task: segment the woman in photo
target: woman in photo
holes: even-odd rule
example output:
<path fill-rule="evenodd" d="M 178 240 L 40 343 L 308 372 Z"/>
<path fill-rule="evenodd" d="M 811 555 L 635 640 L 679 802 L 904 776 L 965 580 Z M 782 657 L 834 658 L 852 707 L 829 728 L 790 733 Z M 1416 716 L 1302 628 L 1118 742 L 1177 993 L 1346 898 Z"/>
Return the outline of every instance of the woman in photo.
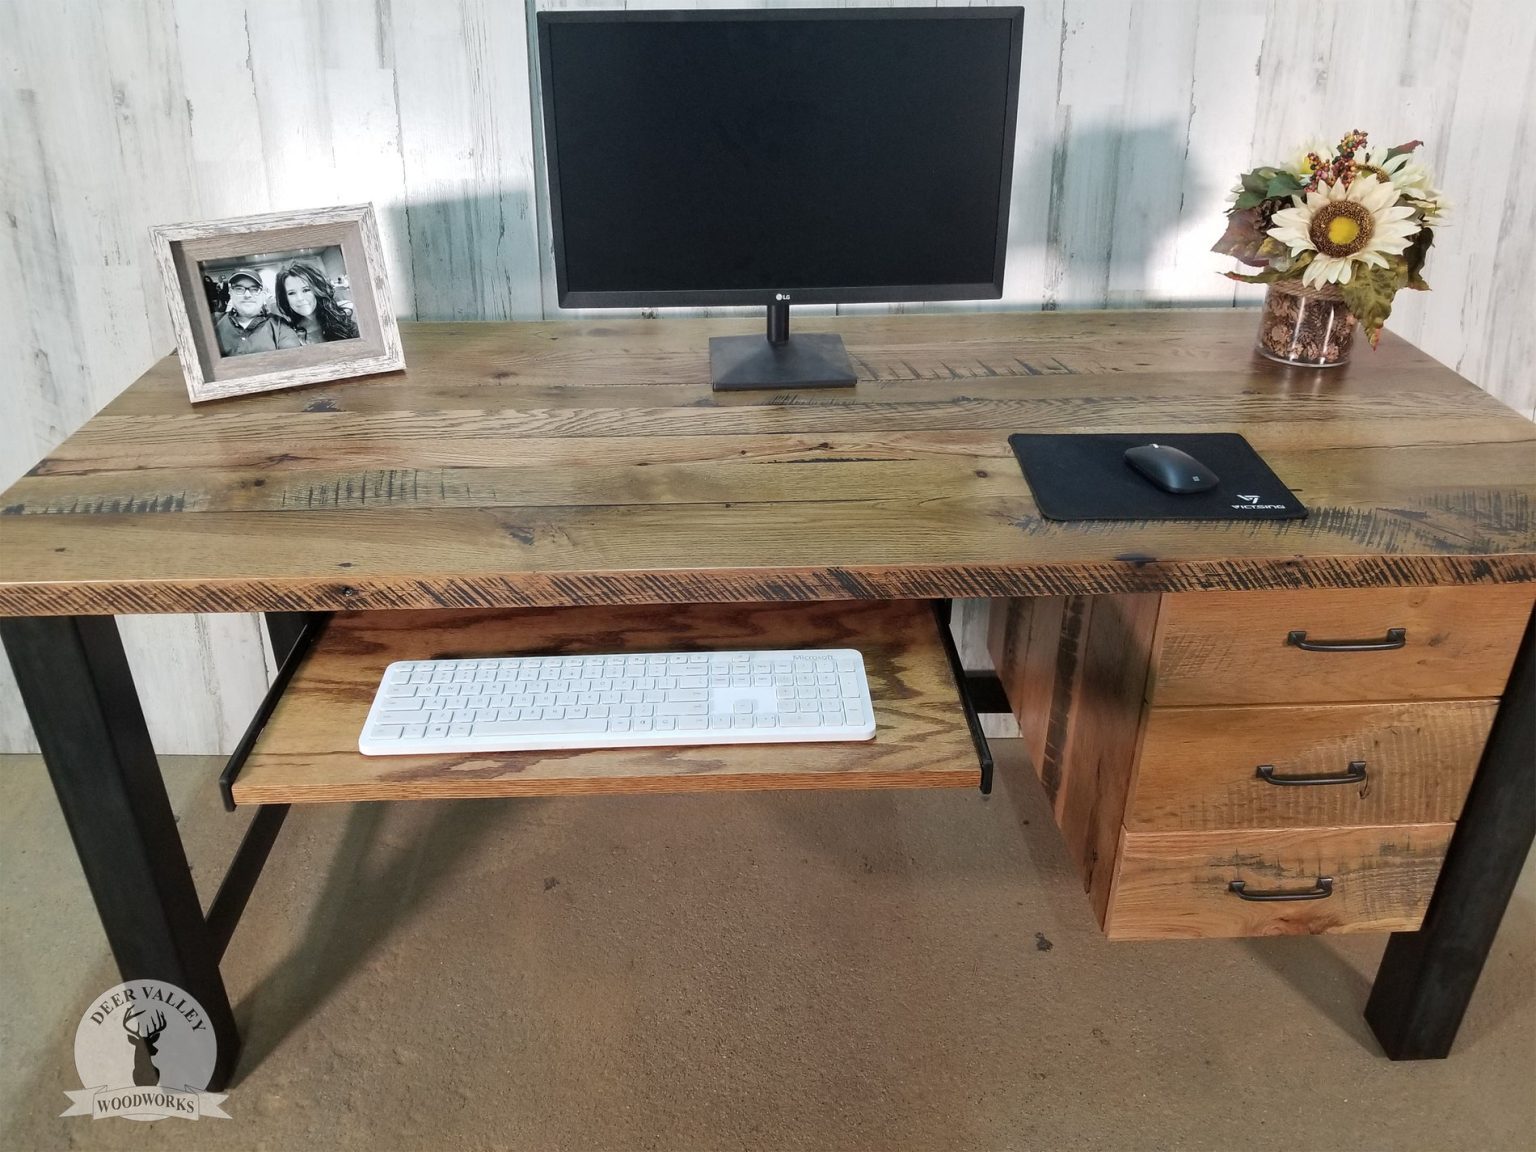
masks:
<path fill-rule="evenodd" d="M 338 301 L 322 273 L 311 264 L 295 261 L 278 272 L 276 298 L 279 312 L 298 333 L 305 344 L 359 338 L 359 330 L 355 319 Z"/>

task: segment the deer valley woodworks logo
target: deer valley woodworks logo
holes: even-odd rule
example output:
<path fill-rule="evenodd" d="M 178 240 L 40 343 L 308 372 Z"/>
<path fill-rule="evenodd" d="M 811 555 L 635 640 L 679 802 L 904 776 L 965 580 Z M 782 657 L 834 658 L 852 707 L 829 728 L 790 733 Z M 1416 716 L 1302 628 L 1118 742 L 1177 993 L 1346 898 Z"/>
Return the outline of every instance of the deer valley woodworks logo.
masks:
<path fill-rule="evenodd" d="M 84 1089 L 66 1091 L 73 1104 L 60 1116 L 120 1117 L 146 1122 L 175 1116 L 193 1120 L 203 1117 L 230 1118 L 219 1107 L 227 1095 L 203 1091 L 216 1065 L 217 1041 L 199 1002 L 174 985 L 154 980 L 134 980 L 109 988 L 86 1010 L 77 1028 L 74 1047 L 75 1061 Z"/>

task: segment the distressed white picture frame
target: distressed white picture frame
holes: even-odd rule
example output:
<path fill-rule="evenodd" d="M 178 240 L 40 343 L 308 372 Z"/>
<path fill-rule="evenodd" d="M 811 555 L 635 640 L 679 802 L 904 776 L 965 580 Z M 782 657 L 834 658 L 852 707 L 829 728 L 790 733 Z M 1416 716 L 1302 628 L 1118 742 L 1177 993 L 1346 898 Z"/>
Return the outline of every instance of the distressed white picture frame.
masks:
<path fill-rule="evenodd" d="M 151 229 L 154 252 L 159 267 L 189 397 L 193 403 L 404 369 L 403 351 L 391 302 L 376 217 L 371 204 L 301 211 L 263 214 L 215 221 L 158 226 Z M 342 247 L 360 334 L 358 338 L 238 356 L 221 356 L 201 280 L 200 263 L 252 253 L 334 245 Z"/>

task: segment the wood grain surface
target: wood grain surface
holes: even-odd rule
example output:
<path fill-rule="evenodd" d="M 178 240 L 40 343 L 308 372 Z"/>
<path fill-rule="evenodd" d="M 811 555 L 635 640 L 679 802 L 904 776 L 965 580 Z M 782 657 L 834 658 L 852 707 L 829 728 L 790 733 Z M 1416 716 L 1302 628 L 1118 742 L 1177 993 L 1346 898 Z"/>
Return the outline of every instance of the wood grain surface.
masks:
<path fill-rule="evenodd" d="M 1492 697 L 1502 694 L 1536 593 L 1536 587 L 1511 585 L 1498 588 L 1407 588 L 1164 596 L 1148 699 L 1159 706 L 1219 704 L 1340 702 Z M 1378 651 L 1308 651 L 1286 643 L 1291 630 L 1306 631 L 1308 641 L 1382 640 L 1395 627 L 1406 631 L 1402 648 Z"/>
<path fill-rule="evenodd" d="M 1051 806 L 1054 817 L 1102 924 L 1109 898 L 1141 722 L 1143 698 L 1159 604 L 1157 595 L 1136 594 L 1117 596 L 1042 598 L 994 604 L 994 615 L 1004 618 L 994 631 L 993 658 Z"/>
<path fill-rule="evenodd" d="M 819 604 L 383 612 L 334 617 L 295 676 L 233 787 L 239 804 L 792 788 L 977 787 L 979 766 L 933 616 L 924 603 L 831 602 Z M 393 660 L 502 655 L 797 648 L 854 647 L 863 653 L 877 728 L 873 741 L 861 742 L 385 757 L 363 757 L 356 741 L 383 671 Z"/>
<path fill-rule="evenodd" d="M 1412 931 L 1419 927 L 1454 825 L 1446 823 L 1379 827 L 1192 833 L 1124 833 L 1105 931 L 1111 939 L 1225 937 L 1355 931 Z M 1231 880 L 1243 880 L 1251 890 L 1307 890 L 1321 877 L 1333 879 L 1333 893 L 1325 899 L 1275 902 L 1246 902 L 1228 890 Z"/>
<path fill-rule="evenodd" d="M 402 325 L 406 373 L 189 407 L 174 358 L 162 361 L 0 497 L 0 613 L 13 614 L 520 606 L 1094 593 L 1137 591 L 1499 583 L 1536 580 L 1536 427 L 1391 335 L 1338 375 L 1288 370 L 1255 357 L 1251 313 L 1162 311 L 1070 314 L 1019 313 L 806 319 L 801 328 L 842 332 L 861 380 L 854 390 L 716 395 L 707 390 L 707 337 L 756 329 L 756 320 Z M 1012 431 L 1168 431 L 1240 431 L 1314 511 L 1306 522 L 1060 524 L 1042 520 L 1005 440 Z"/>
<path fill-rule="evenodd" d="M 1148 709 L 1124 826 L 1130 831 L 1313 827 L 1453 822 L 1458 818 L 1498 705 L 1497 699 L 1299 707 L 1267 706 Z M 1258 765 L 1270 764 L 1278 776 L 1341 774 L 1356 761 L 1365 763 L 1365 781 L 1345 784 L 1275 785 L 1256 776 Z"/>

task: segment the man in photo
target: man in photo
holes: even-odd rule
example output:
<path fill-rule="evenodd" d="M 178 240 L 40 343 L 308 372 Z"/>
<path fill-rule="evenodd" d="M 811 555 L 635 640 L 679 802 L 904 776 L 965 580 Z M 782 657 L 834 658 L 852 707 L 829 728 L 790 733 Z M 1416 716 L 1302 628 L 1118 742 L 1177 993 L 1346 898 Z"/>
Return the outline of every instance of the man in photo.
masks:
<path fill-rule="evenodd" d="M 267 292 L 259 274 L 254 269 L 242 268 L 231 274 L 227 282 L 229 296 L 228 308 L 216 321 L 214 327 L 221 353 L 225 356 L 248 354 L 302 346 L 302 339 L 287 322 L 266 310 Z"/>

